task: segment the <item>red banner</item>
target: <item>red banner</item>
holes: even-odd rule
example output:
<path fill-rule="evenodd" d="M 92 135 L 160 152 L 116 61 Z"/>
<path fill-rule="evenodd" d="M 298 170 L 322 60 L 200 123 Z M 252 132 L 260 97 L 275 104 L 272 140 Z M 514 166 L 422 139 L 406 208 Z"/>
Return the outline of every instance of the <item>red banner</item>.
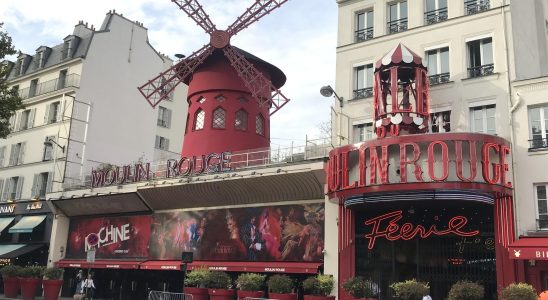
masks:
<path fill-rule="evenodd" d="M 151 220 L 151 216 L 124 216 L 122 217 L 108 217 L 88 219 L 72 219 L 70 225 L 69 238 L 67 248 L 67 258 L 76 259 L 85 259 L 87 250 L 91 248 L 96 248 L 96 259 L 127 258 L 148 258 L 148 244 L 150 236 Z"/>

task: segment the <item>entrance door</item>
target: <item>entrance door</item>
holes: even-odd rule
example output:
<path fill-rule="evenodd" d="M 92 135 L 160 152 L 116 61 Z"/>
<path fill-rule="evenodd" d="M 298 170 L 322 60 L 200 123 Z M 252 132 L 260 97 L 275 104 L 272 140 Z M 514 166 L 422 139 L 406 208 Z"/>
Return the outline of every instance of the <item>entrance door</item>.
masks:
<path fill-rule="evenodd" d="M 548 290 L 548 272 L 543 272 L 541 273 L 542 279 L 542 290 L 544 291 Z"/>

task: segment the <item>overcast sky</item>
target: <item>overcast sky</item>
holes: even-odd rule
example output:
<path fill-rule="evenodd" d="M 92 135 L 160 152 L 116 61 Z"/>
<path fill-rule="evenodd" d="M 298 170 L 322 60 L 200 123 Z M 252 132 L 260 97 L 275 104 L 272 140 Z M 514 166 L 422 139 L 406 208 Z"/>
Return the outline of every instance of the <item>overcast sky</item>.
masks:
<path fill-rule="evenodd" d="M 333 101 L 320 95 L 319 90 L 322 85 L 330 84 L 334 86 L 337 5 L 335 0 L 290 0 L 276 10 L 233 37 L 231 43 L 279 67 L 287 75 L 287 82 L 281 90 L 291 101 L 283 108 L 271 117 L 271 136 L 272 146 L 287 145 L 293 140 L 296 145 L 304 145 L 305 135 L 315 137 L 319 136 L 318 124 L 330 118 L 329 107 Z M 2 0 L 0 7 L 0 22 L 4 23 L 3 29 L 12 37 L 15 48 L 33 56 L 40 45 L 52 46 L 62 43 L 62 39 L 71 33 L 74 27 L 80 19 L 99 28 L 107 12 L 112 9 L 131 20 L 142 22 L 149 30 L 148 34 L 150 42 L 157 50 L 172 57 L 177 53 L 188 55 L 210 41 L 209 37 L 170 0 L 50 0 L 46 1 L 26 0 Z M 206 12 L 219 29 L 225 29 L 255 1 L 253 0 L 199 0 Z"/>

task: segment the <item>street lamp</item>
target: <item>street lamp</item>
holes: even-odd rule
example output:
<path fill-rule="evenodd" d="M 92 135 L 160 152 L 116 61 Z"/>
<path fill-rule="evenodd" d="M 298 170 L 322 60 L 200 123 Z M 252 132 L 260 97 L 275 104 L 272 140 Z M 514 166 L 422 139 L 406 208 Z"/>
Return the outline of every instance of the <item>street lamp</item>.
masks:
<path fill-rule="evenodd" d="M 53 144 L 57 145 L 60 149 L 61 147 L 63 154 L 65 150 L 65 146 L 62 146 L 60 145 L 52 139 L 50 138 L 48 138 L 44 143 L 44 145 L 49 147 L 53 147 Z"/>
<path fill-rule="evenodd" d="M 342 114 L 343 114 L 342 110 L 344 102 L 343 101 L 343 97 L 339 97 L 337 93 L 335 91 L 330 85 L 327 85 L 320 88 L 320 94 L 325 97 L 330 97 L 332 96 L 338 100 L 339 104 L 339 110 L 338 114 L 333 108 L 333 111 L 337 114 L 338 118 L 337 134 L 338 146 L 342 146 L 342 139 L 344 138 L 341 133 L 342 133 Z"/>

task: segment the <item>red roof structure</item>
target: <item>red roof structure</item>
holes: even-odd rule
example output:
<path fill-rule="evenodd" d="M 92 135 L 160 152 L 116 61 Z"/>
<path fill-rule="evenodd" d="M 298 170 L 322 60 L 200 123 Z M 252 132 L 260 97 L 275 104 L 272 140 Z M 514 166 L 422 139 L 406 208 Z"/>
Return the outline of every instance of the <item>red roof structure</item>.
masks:
<path fill-rule="evenodd" d="M 383 66 L 390 66 L 398 64 L 408 64 L 414 66 L 425 68 L 421 57 L 402 44 L 400 43 L 390 51 L 375 63 L 375 71 L 379 70 Z"/>

